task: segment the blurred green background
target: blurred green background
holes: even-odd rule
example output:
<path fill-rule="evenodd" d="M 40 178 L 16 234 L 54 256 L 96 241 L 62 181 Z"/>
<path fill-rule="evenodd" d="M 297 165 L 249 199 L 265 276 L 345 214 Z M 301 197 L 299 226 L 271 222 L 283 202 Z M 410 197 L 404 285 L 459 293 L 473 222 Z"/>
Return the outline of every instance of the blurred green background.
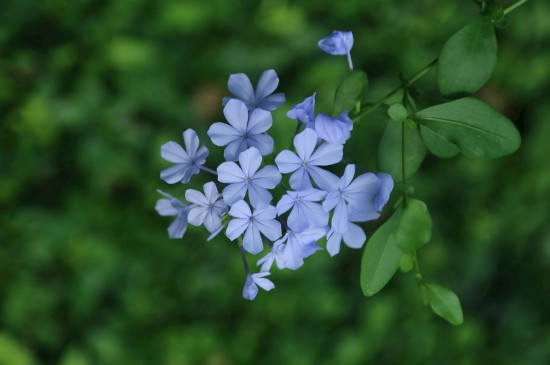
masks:
<path fill-rule="evenodd" d="M 412 275 L 398 274 L 381 293 L 365 299 L 359 285 L 360 251 L 345 248 L 332 260 L 323 250 L 307 260 L 297 272 L 274 270 L 276 289 L 249 302 L 241 298 L 244 275 L 237 247 L 221 237 L 206 244 L 207 231 L 191 226 L 183 240 L 169 240 L 165 231 L 171 219 L 159 217 L 154 210 L 158 187 L 183 199 L 184 186 L 167 186 L 159 177 L 160 170 L 170 165 L 160 158 L 159 147 L 169 139 L 181 143 L 181 132 L 193 127 L 210 149 L 209 167 L 221 162 L 222 150 L 211 145 L 205 134 L 211 122 L 222 120 L 221 97 L 229 95 L 225 85 L 230 73 L 245 72 L 255 82 L 263 70 L 274 68 L 289 102 L 274 115 L 273 135 L 278 149 L 287 147 L 295 124 L 283 116 L 290 106 L 317 91 L 318 112 L 330 110 L 335 87 L 347 71 L 345 57 L 330 57 L 319 50 L 315 43 L 336 28 L 355 32 L 354 65 L 367 71 L 371 82 L 370 96 L 374 101 L 399 83 L 398 72 L 411 76 L 436 57 L 445 39 L 475 16 L 478 7 L 471 1 L 439 0 L 260 1 L 192 0 L 2 0 L 0 12 L 0 365 L 162 364 L 546 364 L 550 356 L 550 2 L 532 0 L 510 14 L 508 28 L 498 31 L 499 49 L 497 68 L 489 83 L 477 94 L 511 118 L 523 134 L 523 144 L 515 154 L 495 160 L 456 158 L 445 160 L 428 157 L 413 181 L 417 197 L 427 202 L 434 220 L 433 241 L 418 253 L 423 275 L 456 291 L 462 301 L 466 321 L 460 327 L 451 326 L 424 307 Z M 374 156 L 385 122 L 384 107 L 356 126 L 345 150 L 346 158 L 376 172 Z M 435 88 L 434 70 L 416 84 L 427 102 L 442 102 Z M 195 176 L 190 186 L 199 188 L 210 176 Z M 365 227 L 371 234 L 380 222 Z"/>

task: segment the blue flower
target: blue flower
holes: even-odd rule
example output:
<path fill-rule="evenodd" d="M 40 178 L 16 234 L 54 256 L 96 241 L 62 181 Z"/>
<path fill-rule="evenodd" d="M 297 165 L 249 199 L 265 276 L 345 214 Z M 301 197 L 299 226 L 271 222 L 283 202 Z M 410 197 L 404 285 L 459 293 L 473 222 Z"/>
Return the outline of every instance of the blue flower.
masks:
<path fill-rule="evenodd" d="M 238 159 L 239 154 L 250 147 L 254 147 L 258 149 L 262 155 L 267 155 L 273 153 L 274 139 L 265 133 L 272 126 L 272 118 L 271 113 L 261 109 L 256 109 L 249 114 L 244 103 L 238 100 L 231 100 L 226 105 L 223 110 L 225 116 L 229 124 L 219 122 L 212 125 L 207 132 L 214 144 L 218 146 L 226 146 L 224 153 L 225 160 L 234 161 Z"/>
<path fill-rule="evenodd" d="M 277 155 L 275 161 L 281 173 L 293 173 L 290 178 L 290 184 L 294 190 L 301 190 L 311 188 L 312 186 L 310 179 L 311 177 L 317 186 L 326 191 L 333 189 L 338 182 L 338 177 L 330 172 L 318 167 L 331 165 L 341 161 L 343 154 L 343 146 L 334 144 L 324 143 L 317 146 L 317 133 L 313 130 L 308 128 L 294 137 L 294 144 L 297 154 L 285 149 Z"/>
<path fill-rule="evenodd" d="M 339 253 L 342 240 L 348 247 L 357 249 L 362 247 L 366 240 L 366 236 L 362 228 L 355 224 L 350 222 L 345 233 L 339 233 L 332 228 L 327 235 L 327 250 L 330 256 L 334 256 Z"/>
<path fill-rule="evenodd" d="M 279 78 L 274 70 L 268 70 L 263 72 L 259 80 L 255 92 L 249 79 L 245 74 L 241 73 L 231 75 L 228 82 L 228 88 L 236 98 L 230 97 L 225 97 L 222 102 L 225 106 L 231 99 L 237 99 L 244 102 L 249 111 L 259 108 L 268 111 L 272 111 L 285 103 L 285 97 L 283 93 L 279 93 L 271 95 L 277 87 L 279 82 Z"/>
<path fill-rule="evenodd" d="M 287 113 L 288 118 L 301 121 L 307 128 L 315 129 L 315 118 L 314 114 L 315 102 L 315 92 L 312 96 L 308 97 L 301 103 L 293 106 Z"/>
<path fill-rule="evenodd" d="M 213 233 L 220 229 L 222 225 L 220 216 L 228 211 L 227 206 L 223 201 L 214 182 L 209 182 L 203 185 L 205 194 L 192 189 L 188 189 L 185 194 L 186 200 L 194 204 L 191 208 L 188 215 L 188 222 L 193 225 L 198 226 L 204 223 L 204 225 L 209 232 Z"/>
<path fill-rule="evenodd" d="M 325 227 L 328 223 L 329 215 L 320 204 L 315 203 L 325 198 L 327 192 L 311 188 L 300 191 L 288 191 L 279 201 L 276 206 L 278 215 L 281 215 L 290 209 L 292 209 L 288 217 L 288 227 L 294 231 L 301 232 L 308 228 Z"/>
<path fill-rule="evenodd" d="M 276 215 L 275 207 L 269 205 L 260 209 L 255 209 L 252 213 L 249 206 L 243 199 L 233 204 L 228 214 L 235 218 L 229 222 L 226 232 L 226 236 L 232 241 L 244 233 L 243 242 L 243 246 L 246 251 L 252 254 L 257 254 L 263 250 L 263 242 L 260 233 L 261 233 L 270 240 L 273 241 L 281 237 L 281 224 L 275 219 Z"/>
<path fill-rule="evenodd" d="M 171 195 L 160 190 L 156 190 L 167 198 L 165 199 L 159 199 L 156 204 L 155 208 L 159 215 L 164 216 L 177 216 L 168 228 L 169 237 L 175 239 L 183 237 L 186 231 L 188 214 L 191 206 L 185 204 Z"/>
<path fill-rule="evenodd" d="M 286 246 L 282 240 L 278 240 L 274 242 L 270 252 L 263 257 L 257 261 L 257 266 L 261 265 L 261 272 L 269 272 L 274 262 L 276 262 L 278 269 L 285 269 L 284 259 L 283 257 Z"/>
<path fill-rule="evenodd" d="M 347 111 L 343 111 L 338 117 L 334 118 L 321 113 L 315 119 L 314 126 L 319 138 L 333 144 L 343 144 L 350 138 L 353 127 L 353 122 L 349 117 Z"/>
<path fill-rule="evenodd" d="M 320 49 L 332 55 L 347 55 L 350 69 L 353 69 L 353 65 L 351 59 L 350 52 L 353 46 L 354 40 L 353 35 L 351 31 L 333 31 L 333 33 L 327 37 L 319 41 L 318 45 Z"/>
<path fill-rule="evenodd" d="M 191 129 L 187 129 L 183 134 L 185 149 L 181 147 L 178 143 L 172 141 L 168 142 L 161 146 L 161 154 L 162 158 L 176 164 L 172 167 L 162 170 L 160 176 L 166 183 L 173 184 L 178 182 L 187 183 L 192 175 L 199 172 L 199 167 L 204 164 L 209 153 L 205 146 L 199 146 L 199 140 L 195 131 Z"/>
<path fill-rule="evenodd" d="M 388 174 L 384 173 L 376 173 L 377 177 L 380 179 L 381 183 L 378 193 L 375 199 L 375 206 L 376 210 L 381 211 L 390 198 L 391 191 L 392 191 L 394 186 L 394 182 L 392 176 Z"/>
<path fill-rule="evenodd" d="M 271 274 L 268 272 L 259 272 L 261 273 L 248 274 L 246 278 L 245 283 L 243 290 L 243 299 L 254 300 L 258 292 L 258 287 L 260 287 L 266 291 L 270 291 L 275 287 L 272 281 L 264 277 Z"/>
<path fill-rule="evenodd" d="M 351 164 L 346 167 L 345 171 L 336 188 L 329 191 L 323 203 L 323 208 L 327 211 L 334 210 L 332 221 L 332 228 L 339 233 L 345 233 L 348 229 L 348 222 L 352 221 L 357 222 L 362 222 L 378 218 L 380 214 L 374 203 L 375 198 L 378 193 L 381 183 L 380 179 L 374 173 L 366 173 L 359 176 L 354 180 L 355 169 L 355 165 Z"/>
<path fill-rule="evenodd" d="M 254 208 L 267 205 L 272 200 L 272 196 L 267 189 L 272 189 L 281 181 L 281 175 L 275 166 L 270 165 L 258 170 L 262 161 L 260 153 L 256 148 L 252 147 L 239 155 L 240 168 L 235 162 L 224 162 L 217 168 L 218 178 L 219 182 L 231 184 L 224 188 L 223 193 L 223 197 L 226 204 L 231 205 L 238 201 L 243 199 L 248 192 L 250 202 Z"/>

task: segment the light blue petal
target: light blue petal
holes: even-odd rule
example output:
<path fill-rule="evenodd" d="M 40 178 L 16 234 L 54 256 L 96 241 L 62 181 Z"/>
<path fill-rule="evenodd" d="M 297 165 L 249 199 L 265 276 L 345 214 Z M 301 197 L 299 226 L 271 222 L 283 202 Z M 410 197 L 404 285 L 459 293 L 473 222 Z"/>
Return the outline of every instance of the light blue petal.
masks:
<path fill-rule="evenodd" d="M 257 134 L 250 136 L 247 140 L 248 146 L 257 148 L 262 156 L 268 155 L 273 153 L 274 141 L 272 137 L 266 134 Z"/>
<path fill-rule="evenodd" d="M 301 190 L 308 189 L 312 188 L 312 186 L 308 172 L 309 172 L 309 169 L 307 170 L 300 165 L 300 168 L 296 171 L 290 176 L 289 182 L 292 188 L 296 190 Z"/>
<path fill-rule="evenodd" d="M 258 149 L 252 147 L 240 153 L 239 158 L 239 163 L 243 173 L 246 178 L 252 178 L 260 166 L 262 161 L 262 157 Z"/>
<path fill-rule="evenodd" d="M 348 216 L 347 207 L 344 203 L 340 202 L 335 207 L 332 219 L 332 227 L 336 232 L 341 233 L 345 233 L 348 229 L 349 223 Z"/>
<path fill-rule="evenodd" d="M 272 117 L 271 113 L 261 109 L 256 109 L 250 113 L 249 120 L 247 128 L 247 133 L 249 136 L 258 134 L 266 132 L 272 125 Z"/>
<path fill-rule="evenodd" d="M 200 206 L 208 206 L 210 202 L 208 200 L 205 196 L 205 195 L 198 191 L 193 189 L 187 189 L 185 193 L 185 198 L 188 202 L 199 205 Z"/>
<path fill-rule="evenodd" d="M 191 159 L 194 159 L 196 153 L 199 147 L 199 139 L 195 131 L 194 130 L 189 128 L 183 132 L 183 138 L 186 152 L 187 152 Z"/>
<path fill-rule="evenodd" d="M 251 83 L 249 79 L 246 75 L 242 73 L 237 73 L 239 74 L 234 74 L 230 75 L 228 82 L 228 88 L 231 93 L 241 100 L 249 102 L 253 102 L 255 98 L 254 91 Z"/>
<path fill-rule="evenodd" d="M 265 188 L 261 187 L 253 183 L 248 184 L 248 194 L 251 205 L 256 208 L 262 208 L 266 207 L 270 203 L 273 198 L 271 194 Z"/>
<path fill-rule="evenodd" d="M 318 137 L 332 144 L 344 144 L 351 136 L 349 128 L 347 125 L 336 119 L 323 114 L 319 114 L 315 120 L 315 129 L 318 135 Z"/>
<path fill-rule="evenodd" d="M 250 208 L 247 203 L 243 200 L 241 200 L 232 205 L 229 214 L 233 217 L 245 219 L 249 219 L 252 215 Z"/>
<path fill-rule="evenodd" d="M 335 164 L 341 161 L 343 156 L 343 145 L 336 145 L 328 143 L 321 143 L 317 148 L 311 156 L 308 161 L 308 165 L 323 166 L 327 166 Z M 310 130 L 309 128 L 305 130 Z"/>
<path fill-rule="evenodd" d="M 194 163 L 197 165 L 202 165 L 206 162 L 206 158 L 207 158 L 209 154 L 209 150 L 204 146 L 201 146 L 196 153 L 194 159 Z"/>
<path fill-rule="evenodd" d="M 325 211 L 321 205 L 313 202 L 303 201 L 302 200 L 301 205 L 306 219 L 306 228 L 312 228 L 323 227 L 328 224 L 329 216 L 328 212 Z"/>
<path fill-rule="evenodd" d="M 222 193 L 224 202 L 228 205 L 233 205 L 240 200 L 244 199 L 248 189 L 248 185 L 244 182 L 238 182 L 226 186 Z"/>
<path fill-rule="evenodd" d="M 344 242 L 348 247 L 358 249 L 362 247 L 366 240 L 366 235 L 362 228 L 354 223 L 350 223 L 347 232 L 343 233 L 343 238 Z"/>
<path fill-rule="evenodd" d="M 190 209 L 188 215 L 187 220 L 188 218 L 188 223 L 193 225 L 195 226 L 199 226 L 203 223 L 206 216 L 209 210 L 208 207 L 198 206 L 194 206 L 194 207 Z"/>
<path fill-rule="evenodd" d="M 258 103 L 257 107 L 267 111 L 272 111 L 276 109 L 282 105 L 286 102 L 286 99 L 284 93 L 279 93 L 271 95 L 270 95 L 266 97 Z"/>
<path fill-rule="evenodd" d="M 277 87 L 279 82 L 279 78 L 274 70 L 270 69 L 263 72 L 259 80 L 257 85 L 255 94 L 256 98 L 256 101 L 261 101 L 269 95 L 273 93 Z"/>
<path fill-rule="evenodd" d="M 341 193 L 337 190 L 332 190 L 334 191 L 329 192 L 326 197 L 322 204 L 324 210 L 328 212 L 329 212 L 343 199 L 340 194 Z"/>
<path fill-rule="evenodd" d="M 256 172 L 252 177 L 252 182 L 257 185 L 267 189 L 272 189 L 276 187 L 280 183 L 282 176 L 276 167 L 272 165 L 268 165 Z"/>
<path fill-rule="evenodd" d="M 282 235 L 280 222 L 274 219 L 256 219 L 256 226 L 262 233 L 267 238 L 272 241 L 279 239 Z"/>
<path fill-rule="evenodd" d="M 340 249 L 340 247 L 343 235 L 334 231 L 335 230 L 332 230 L 328 233 L 327 238 L 328 236 L 327 243 L 327 250 L 330 256 L 332 257 L 339 253 Z"/>
<path fill-rule="evenodd" d="M 225 183 L 233 183 L 242 182 L 246 180 L 246 176 L 238 165 L 234 162 L 224 162 L 218 166 L 217 171 L 218 177 L 218 181 Z"/>
<path fill-rule="evenodd" d="M 192 163 L 192 160 L 187 153 L 177 142 L 169 141 L 161 146 L 161 157 L 166 160 L 173 163 L 183 163 L 188 164 Z"/>
<path fill-rule="evenodd" d="M 288 150 L 283 150 L 276 156 L 275 161 L 280 172 L 283 173 L 287 173 L 294 172 L 302 166 L 302 162 L 296 154 Z"/>
<path fill-rule="evenodd" d="M 294 137 L 294 144 L 297 154 L 302 162 L 308 162 L 317 144 L 317 134 L 313 129 L 306 128 L 306 129 Z"/>
<path fill-rule="evenodd" d="M 295 199 L 291 196 L 287 194 L 283 195 L 276 205 L 277 214 L 280 216 L 289 210 L 293 207 L 295 203 Z M 292 192 L 287 192 L 290 193 Z"/>
<path fill-rule="evenodd" d="M 266 291 L 268 291 L 272 290 L 275 286 L 272 281 L 263 277 L 268 275 L 271 273 L 267 272 L 269 273 L 262 273 L 252 274 L 252 277 L 255 283 L 260 287 Z"/>
<path fill-rule="evenodd" d="M 228 144 L 225 149 L 224 152 L 224 158 L 228 161 L 234 161 L 238 160 L 239 155 L 248 148 L 248 144 L 246 139 L 243 139 L 243 137 L 238 138 L 240 139 L 236 139 Z"/>
<path fill-rule="evenodd" d="M 226 231 L 226 236 L 232 241 L 234 240 L 242 234 L 248 227 L 250 222 L 249 219 L 245 219 L 238 218 L 230 220 Z"/>
<path fill-rule="evenodd" d="M 316 166 L 311 166 L 307 168 L 310 176 L 316 184 L 317 186 L 326 191 L 331 191 L 338 187 L 338 182 L 339 180 L 337 176 L 330 172 Z"/>
<path fill-rule="evenodd" d="M 352 32 L 348 31 L 334 31 L 332 34 L 318 42 L 318 45 L 320 49 L 330 54 L 335 55 L 344 55 L 348 53 L 352 49 L 354 41 Z"/>
<path fill-rule="evenodd" d="M 199 172 L 199 168 L 196 166 L 184 164 L 177 164 L 161 171 L 160 175 L 161 179 L 170 184 L 174 184 L 179 182 L 186 183 L 190 180 L 191 176 Z"/>
<path fill-rule="evenodd" d="M 170 225 L 167 230 L 168 230 L 168 232 L 169 238 L 178 239 L 183 237 L 186 231 L 187 225 L 187 216 L 188 215 L 184 214 L 182 215 L 178 215 Z"/>
<path fill-rule="evenodd" d="M 247 228 L 244 235 L 243 240 L 243 248 L 248 252 L 252 254 L 257 254 L 263 250 L 263 242 L 259 231 L 254 222 L 252 222 Z"/>
<path fill-rule="evenodd" d="M 381 211 L 390 198 L 391 191 L 392 191 L 394 186 L 394 182 L 392 176 L 388 174 L 384 173 L 376 173 L 377 177 L 380 179 L 381 183 L 375 202 L 375 206 L 376 210 Z"/>
<path fill-rule="evenodd" d="M 206 216 L 204 218 L 204 225 L 207 230 L 211 233 L 215 232 L 216 231 L 221 227 L 222 223 L 219 215 L 216 214 L 213 209 L 208 209 Z"/>
<path fill-rule="evenodd" d="M 236 130 L 242 134 L 245 134 L 247 130 L 248 120 L 248 110 L 246 106 L 242 101 L 235 99 L 228 101 L 224 108 L 223 112 L 226 118 L 230 125 L 234 127 Z"/>
<path fill-rule="evenodd" d="M 225 146 L 234 141 L 242 139 L 242 134 L 238 131 L 232 126 L 225 123 L 218 122 L 211 125 L 207 132 L 213 144 L 217 146 Z"/>
<path fill-rule="evenodd" d="M 159 199 L 156 204 L 155 208 L 157 212 L 160 216 L 173 216 L 177 214 L 177 209 L 174 208 L 171 203 L 170 199 Z"/>
<path fill-rule="evenodd" d="M 257 295 L 258 291 L 259 290 L 257 285 L 255 284 L 253 279 L 252 279 L 251 275 L 247 275 L 245 283 L 243 290 L 243 298 L 249 300 L 254 300 Z"/>
<path fill-rule="evenodd" d="M 203 185 L 204 194 L 205 198 L 209 205 L 210 204 L 214 204 L 219 199 L 219 195 L 218 190 L 214 182 L 208 182 Z M 185 198 L 188 200 L 190 199 Z"/>

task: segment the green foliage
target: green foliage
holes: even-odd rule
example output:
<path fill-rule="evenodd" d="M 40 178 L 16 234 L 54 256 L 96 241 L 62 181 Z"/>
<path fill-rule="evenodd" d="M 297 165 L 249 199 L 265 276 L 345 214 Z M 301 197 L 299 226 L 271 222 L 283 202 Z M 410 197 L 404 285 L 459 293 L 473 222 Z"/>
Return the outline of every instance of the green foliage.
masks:
<path fill-rule="evenodd" d="M 405 207 L 404 208 L 396 230 L 396 243 L 404 252 L 412 252 L 420 248 L 429 242 L 431 237 L 432 221 L 426 205 L 424 202 L 414 199 L 408 199 Z"/>
<path fill-rule="evenodd" d="M 463 321 L 463 314 L 459 299 L 454 292 L 444 287 L 432 283 L 424 282 L 423 285 L 425 287 L 430 306 L 435 313 L 454 325 L 460 325 Z"/>
<path fill-rule="evenodd" d="M 427 147 L 434 147 L 434 154 L 447 156 L 452 153 L 447 144 L 454 144 L 464 156 L 492 158 L 499 157 L 510 154 L 518 149 L 521 141 L 520 134 L 512 122 L 489 105 L 478 99 L 468 97 L 437 105 L 419 111 L 410 117 L 434 133 L 441 141 L 434 143 L 434 136 L 428 137 L 430 141 Z"/>
<path fill-rule="evenodd" d="M 461 29 L 448 39 L 442 47 L 437 66 L 437 80 L 439 88 L 442 94 L 448 96 L 457 96 L 478 91 L 487 81 L 493 72 L 497 58 L 497 42 L 493 25 L 490 18 L 479 15 L 475 20 Z"/>
<path fill-rule="evenodd" d="M 361 102 L 368 90 L 368 78 L 366 73 L 361 70 L 352 70 L 341 82 L 336 90 L 334 99 L 333 112 L 335 116 L 344 111 L 352 112 L 357 104 Z"/>
<path fill-rule="evenodd" d="M 426 154 L 426 148 L 421 138 L 418 127 L 410 128 L 402 122 L 398 122 L 394 120 L 389 120 L 383 135 L 379 143 L 377 158 L 378 158 L 378 166 L 380 170 L 391 174 L 395 181 L 399 182 L 413 175 L 418 169 L 422 163 Z M 403 178 L 403 161 L 405 161 L 404 171 L 405 175 Z"/>
<path fill-rule="evenodd" d="M 398 103 L 393 103 L 395 104 L 390 105 L 388 109 L 388 116 L 393 120 L 401 122 L 404 122 L 408 115 L 408 113 L 406 109 L 402 104 Z"/>
<path fill-rule="evenodd" d="M 371 296 L 379 292 L 388 282 L 393 276 L 399 267 L 401 257 L 403 253 L 396 243 L 396 228 L 398 227 L 401 216 L 401 211 L 396 211 L 389 220 L 382 225 L 372 236 L 368 241 L 367 245 L 363 253 L 360 278 L 361 278 L 361 287 L 365 296 Z"/>

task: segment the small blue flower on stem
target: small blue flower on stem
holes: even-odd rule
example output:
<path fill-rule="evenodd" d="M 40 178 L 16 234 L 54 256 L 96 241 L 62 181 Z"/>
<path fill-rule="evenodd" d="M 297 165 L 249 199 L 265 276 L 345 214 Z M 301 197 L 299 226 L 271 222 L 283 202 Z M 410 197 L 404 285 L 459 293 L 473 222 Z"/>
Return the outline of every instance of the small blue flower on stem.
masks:
<path fill-rule="evenodd" d="M 212 233 L 216 232 L 221 227 L 222 223 L 220 218 L 222 214 L 226 213 L 228 209 L 226 204 L 222 200 L 220 195 L 214 182 L 209 182 L 203 185 L 204 190 L 204 194 L 196 190 L 188 189 L 185 194 L 186 200 L 194 204 L 191 208 L 188 215 L 188 223 L 197 226 L 203 224 L 209 232 Z"/>
<path fill-rule="evenodd" d="M 243 299 L 254 300 L 258 292 L 258 287 L 260 287 L 266 291 L 272 290 L 275 286 L 272 281 L 264 277 L 271 274 L 268 272 L 259 272 L 261 273 L 247 274 L 245 284 L 243 290 Z"/>
<path fill-rule="evenodd" d="M 228 88 L 236 98 L 230 97 L 225 97 L 222 102 L 223 106 L 233 99 L 237 99 L 245 103 L 248 110 L 251 111 L 257 108 L 268 111 L 272 111 L 276 109 L 280 106 L 285 103 L 285 97 L 283 93 L 272 94 L 278 86 L 279 78 L 274 70 L 265 70 L 262 74 L 259 80 L 255 92 L 249 78 L 243 73 L 231 74 L 228 83 Z"/>
<path fill-rule="evenodd" d="M 303 265 L 304 259 L 310 256 L 317 251 L 322 249 L 315 243 L 322 237 L 326 235 L 326 228 L 312 228 L 314 229 L 309 229 L 302 232 L 296 232 L 289 230 L 282 239 L 276 242 L 286 242 L 285 248 L 283 254 L 283 260 L 285 267 L 292 270 L 296 270 Z"/>
<path fill-rule="evenodd" d="M 226 146 L 224 153 L 225 160 L 234 161 L 238 159 L 239 154 L 250 147 L 254 147 L 258 149 L 262 155 L 267 155 L 273 153 L 274 139 L 265 133 L 272 125 L 272 114 L 262 109 L 255 109 L 249 114 L 245 104 L 239 100 L 231 100 L 225 106 L 223 110 L 225 116 L 229 124 L 218 122 L 213 124 L 209 129 L 207 133 L 210 137 L 213 143 L 218 146 Z"/>
<path fill-rule="evenodd" d="M 200 168 L 204 164 L 209 153 L 205 146 L 199 146 L 199 140 L 195 131 L 191 129 L 187 129 L 183 134 L 185 149 L 181 147 L 178 143 L 172 141 L 168 142 L 161 146 L 161 155 L 164 160 L 177 164 L 169 168 L 162 170 L 160 176 L 166 183 L 173 184 L 178 182 L 187 183 L 192 175 L 198 173 Z"/>
<path fill-rule="evenodd" d="M 279 201 L 276 206 L 278 215 L 281 215 L 290 209 L 292 209 L 288 217 L 288 227 L 294 231 L 301 232 L 308 228 L 325 227 L 328 223 L 329 215 L 319 203 L 314 203 L 324 199 L 327 193 L 324 191 L 311 188 L 300 191 L 288 191 Z"/>
<path fill-rule="evenodd" d="M 335 55 L 347 55 L 348 63 L 350 70 L 353 70 L 353 66 L 351 58 L 350 52 L 353 46 L 354 40 L 353 35 L 351 31 L 333 31 L 333 33 L 327 37 L 319 41 L 318 45 L 320 49 L 330 54 Z"/>
<path fill-rule="evenodd" d="M 160 190 L 156 190 L 167 198 L 165 199 L 159 199 L 156 204 L 155 208 L 160 216 L 177 216 L 168 228 L 169 238 L 177 239 L 183 237 L 186 231 L 188 220 L 187 220 L 189 211 L 191 206 L 185 204 L 171 195 Z"/>
<path fill-rule="evenodd" d="M 220 182 L 230 184 L 223 189 L 223 197 L 226 204 L 231 205 L 238 201 L 243 199 L 248 192 L 250 202 L 253 207 L 258 207 L 267 205 L 272 200 L 272 196 L 267 189 L 273 189 L 281 180 L 281 175 L 275 166 L 271 165 L 266 166 L 259 170 L 262 160 L 260 153 L 256 148 L 252 147 L 239 155 L 239 162 L 240 166 L 233 162 L 224 162 L 217 168 L 218 178 Z"/>
<path fill-rule="evenodd" d="M 243 199 L 233 204 L 228 214 L 235 218 L 229 222 L 226 232 L 226 236 L 232 241 L 244 233 L 243 242 L 243 248 L 248 252 L 252 254 L 257 254 L 263 250 L 263 242 L 260 233 L 261 233 L 270 240 L 274 241 L 282 236 L 281 225 L 276 219 L 276 208 L 270 205 L 260 209 L 256 209 L 252 212 L 249 206 Z"/>
<path fill-rule="evenodd" d="M 287 113 L 287 117 L 291 119 L 297 120 L 301 122 L 308 128 L 315 129 L 315 118 L 314 114 L 315 102 L 315 92 L 312 96 L 308 97 L 301 103 L 293 106 Z"/>
<path fill-rule="evenodd" d="M 290 184 L 294 190 L 298 190 L 307 189 L 312 187 L 310 178 L 322 189 L 327 191 L 333 188 L 338 182 L 338 177 L 330 172 L 318 167 L 321 166 L 328 166 L 339 162 L 343 156 L 343 146 L 326 143 L 323 143 L 317 146 L 317 133 L 311 129 L 307 128 L 302 132 L 294 137 L 294 144 L 297 154 L 288 150 L 281 151 L 277 156 L 275 161 L 281 173 L 293 173 L 290 178 Z"/>
<path fill-rule="evenodd" d="M 353 122 L 349 117 L 347 111 L 343 111 L 338 117 L 334 118 L 321 113 L 315 119 L 314 128 L 318 135 L 318 137 L 332 144 L 343 144 L 350 138 L 353 127 Z"/>

